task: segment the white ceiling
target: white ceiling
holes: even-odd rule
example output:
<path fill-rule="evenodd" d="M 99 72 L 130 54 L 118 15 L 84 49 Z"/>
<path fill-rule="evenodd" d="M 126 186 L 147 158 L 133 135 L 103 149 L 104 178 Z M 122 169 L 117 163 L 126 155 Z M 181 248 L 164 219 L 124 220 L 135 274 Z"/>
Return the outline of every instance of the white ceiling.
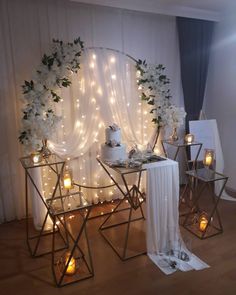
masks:
<path fill-rule="evenodd" d="M 150 12 L 171 15 L 182 16 L 196 18 L 214 20 L 219 20 L 224 12 L 231 9 L 236 6 L 236 0 L 69 0 L 74 2 L 88 3 L 105 6 L 128 9 L 139 11 Z"/>

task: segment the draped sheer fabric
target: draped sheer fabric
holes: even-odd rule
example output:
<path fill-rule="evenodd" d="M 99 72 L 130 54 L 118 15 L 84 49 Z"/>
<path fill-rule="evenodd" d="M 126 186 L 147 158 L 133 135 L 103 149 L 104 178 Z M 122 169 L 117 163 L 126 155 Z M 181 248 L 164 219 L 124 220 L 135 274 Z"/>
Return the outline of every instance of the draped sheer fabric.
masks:
<path fill-rule="evenodd" d="M 100 145 L 105 142 L 105 128 L 115 123 L 121 127 L 122 141 L 126 146 L 127 152 L 136 143 L 140 149 L 144 149 L 156 130 L 152 123 L 148 105 L 140 100 L 140 95 L 137 84 L 135 61 L 126 55 L 117 51 L 99 48 L 86 49 L 82 56 L 81 63 L 81 68 L 78 73 L 79 74 L 72 77 L 73 82 L 70 91 L 64 91 L 63 96 L 63 104 L 57 111 L 62 115 L 62 122 L 54 141 L 50 141 L 49 146 L 51 150 L 66 159 L 69 159 L 67 164 L 73 168 L 74 180 L 83 185 L 95 186 L 108 185 L 109 183 L 95 157 L 100 154 Z M 99 200 L 110 200 L 113 193 L 104 191 L 100 192 L 95 191 L 92 193 L 88 194 L 89 201 L 97 202 Z"/>
<path fill-rule="evenodd" d="M 84 186 L 97 187 L 97 189 L 85 189 L 84 192 L 87 201 L 95 203 L 120 197 L 118 190 L 115 188 L 103 189 L 98 188 L 102 186 L 106 186 L 110 184 L 109 179 L 96 160 L 96 158 L 100 153 L 101 144 L 105 142 L 105 128 L 114 123 L 120 125 L 122 136 L 122 142 L 126 144 L 127 152 L 135 143 L 142 151 L 157 130 L 151 126 L 151 120 L 148 108 L 147 102 L 141 102 L 140 95 L 137 84 L 135 61 L 131 58 L 124 54 L 114 50 L 99 48 L 91 48 L 84 51 L 81 60 L 81 69 L 72 77 L 72 86 L 66 91 L 62 91 L 61 96 L 63 99 L 62 104 L 59 103 L 56 108 L 57 113 L 62 117 L 57 133 L 49 144 L 50 150 L 67 160 L 67 165 L 73 169 L 73 176 L 75 182 Z M 43 168 L 40 173 L 34 173 L 38 187 L 45 197 L 53 195 L 53 179 L 49 172 L 50 168 Z M 35 227 L 39 228 L 45 216 L 45 208 L 36 191 L 32 189 L 33 201 L 33 214 Z M 51 226 L 48 222 L 47 226 Z"/>
<path fill-rule="evenodd" d="M 170 274 L 176 271 L 177 267 L 172 267 L 167 263 L 169 258 L 168 252 L 182 251 L 188 255 L 189 259 L 188 261 L 179 260 L 179 255 L 176 255 L 170 258 L 175 261 L 181 271 L 198 270 L 210 267 L 206 263 L 189 251 L 182 238 L 179 228 L 179 212 L 178 208 L 179 202 L 179 171 L 177 161 L 168 160 L 144 165 L 147 170 L 147 222 L 146 229 L 147 235 L 146 239 L 147 245 L 147 252 L 150 259 L 166 274 Z"/>
<path fill-rule="evenodd" d="M 141 148 L 145 146 L 154 128 L 150 128 L 150 117 L 146 103 L 142 103 L 140 99 L 140 95 L 136 81 L 136 75 L 135 62 L 126 55 L 113 50 L 95 48 L 85 50 L 82 57 L 82 65 L 77 76 L 73 78 L 71 93 L 71 97 L 64 98 L 65 104 L 70 105 L 64 108 L 62 129 L 66 129 L 66 125 L 73 126 L 72 131 L 65 132 L 63 143 L 51 142 L 50 148 L 61 156 L 73 158 L 88 152 L 92 145 L 97 142 L 104 142 L 104 128 L 115 122 L 122 127 L 122 139 L 130 146 L 134 143 L 138 144 Z M 58 138 L 63 138 L 63 134 L 59 133 Z"/>
<path fill-rule="evenodd" d="M 178 105 L 183 105 L 182 98 L 182 91 L 180 77 L 179 54 L 175 17 L 171 16 L 158 15 L 93 5 L 88 5 L 65 0 L 10 0 L 0 0 L 0 60 L 1 64 L 0 73 L 1 80 L 0 95 L 0 135 L 1 139 L 0 152 L 0 160 L 1 164 L 0 173 L 0 223 L 25 217 L 24 171 L 20 165 L 19 159 L 23 154 L 22 147 L 18 141 L 20 125 L 22 104 L 22 91 L 21 86 L 24 80 L 32 80 L 32 73 L 38 65 L 44 53 L 48 53 L 52 38 L 67 41 L 71 41 L 80 36 L 87 47 L 100 46 L 114 48 L 127 53 L 136 58 L 146 59 L 147 62 L 164 64 L 171 81 L 170 85 L 174 101 Z M 59 133 L 53 138 L 53 143 L 58 143 L 57 149 L 66 156 L 62 145 L 65 140 L 71 155 L 77 141 L 69 142 L 68 136 L 74 128 L 75 115 L 77 103 L 76 99 L 80 99 L 80 107 L 81 116 L 79 120 L 82 123 L 86 121 L 86 130 L 91 129 L 95 125 L 94 135 L 97 129 L 99 133 L 96 137 L 101 141 L 94 143 L 92 148 L 88 149 L 89 137 L 83 147 L 82 134 L 79 138 L 80 152 L 76 161 L 70 163 L 77 172 L 73 174 L 80 182 L 95 185 L 105 180 L 97 177 L 100 172 L 100 168 L 94 160 L 100 147 L 100 143 L 104 141 L 104 131 L 105 125 L 115 121 L 112 117 L 116 103 L 110 106 L 114 109 L 109 115 L 113 120 L 107 121 L 99 128 L 88 118 L 94 109 L 92 103 L 86 99 L 82 99 L 80 88 L 84 83 L 73 76 L 72 88 L 63 90 L 62 94 L 64 101 L 56 106 L 57 110 L 63 117 L 63 121 L 59 127 Z M 123 142 L 133 140 L 140 143 L 144 142 L 144 132 L 136 135 L 135 140 L 122 125 Z M 134 108 L 131 104 L 128 112 L 135 116 Z M 126 108 L 119 110 L 119 118 L 123 119 L 123 113 Z M 50 174 L 42 172 L 43 180 L 47 179 Z M 108 115 L 107 109 L 103 108 L 97 113 L 103 112 Z M 143 116 L 142 123 L 150 119 Z M 85 67 L 83 71 L 90 71 L 90 67 Z M 151 134 L 153 130 L 153 125 L 147 135 Z M 102 198 L 102 193 L 98 192 L 98 198 Z M 128 123 L 136 129 L 135 123 Z M 98 71 L 104 71 L 99 66 Z M 70 116 L 68 121 L 64 116 Z M 74 103 L 67 103 L 73 99 Z M 43 186 L 47 181 L 42 181 Z M 129 93 L 124 94 L 127 98 Z M 83 77 L 80 72 L 79 77 Z M 84 152 L 84 156 L 80 154 Z"/>

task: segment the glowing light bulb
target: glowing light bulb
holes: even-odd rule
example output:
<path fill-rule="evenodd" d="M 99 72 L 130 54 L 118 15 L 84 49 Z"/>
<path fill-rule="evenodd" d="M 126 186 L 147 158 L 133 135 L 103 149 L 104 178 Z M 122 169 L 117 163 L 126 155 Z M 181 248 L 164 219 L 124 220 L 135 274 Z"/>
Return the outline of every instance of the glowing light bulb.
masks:
<path fill-rule="evenodd" d="M 110 60 L 111 63 L 115 63 L 116 60 L 115 57 L 111 57 Z"/>
<path fill-rule="evenodd" d="M 80 127 L 81 126 L 81 122 L 79 121 L 76 122 L 76 127 Z"/>
<path fill-rule="evenodd" d="M 113 104 L 114 104 L 115 100 L 112 96 L 110 99 L 110 103 Z"/>
<path fill-rule="evenodd" d="M 97 90 L 97 93 L 100 95 L 102 95 L 103 91 L 102 93 L 102 90 L 100 86 Z"/>
<path fill-rule="evenodd" d="M 95 65 L 92 61 L 89 66 L 90 66 L 90 68 L 94 69 Z"/>

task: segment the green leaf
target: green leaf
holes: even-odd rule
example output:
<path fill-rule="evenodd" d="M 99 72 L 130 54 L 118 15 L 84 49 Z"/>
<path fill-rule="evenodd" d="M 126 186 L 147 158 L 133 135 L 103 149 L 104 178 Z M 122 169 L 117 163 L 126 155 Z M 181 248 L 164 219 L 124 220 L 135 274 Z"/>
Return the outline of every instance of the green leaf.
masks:
<path fill-rule="evenodd" d="M 147 102 L 149 105 L 154 105 L 154 100 L 152 99 Z"/>

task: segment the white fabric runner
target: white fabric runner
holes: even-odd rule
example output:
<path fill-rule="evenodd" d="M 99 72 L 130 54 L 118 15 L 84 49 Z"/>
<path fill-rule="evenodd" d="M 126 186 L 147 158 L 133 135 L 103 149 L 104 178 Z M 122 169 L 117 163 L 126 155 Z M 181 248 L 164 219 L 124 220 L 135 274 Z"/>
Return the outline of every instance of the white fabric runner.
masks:
<path fill-rule="evenodd" d="M 143 167 L 147 169 L 147 249 L 148 257 L 166 274 L 170 274 L 179 269 L 183 271 L 188 271 L 193 269 L 198 270 L 210 267 L 189 251 L 187 249 L 181 237 L 179 229 L 179 212 L 178 208 L 179 202 L 179 171 L 177 162 L 167 159 L 168 160 L 144 165 Z M 180 253 L 188 255 L 190 261 L 184 261 L 178 258 Z M 170 251 L 175 252 L 174 256 L 170 255 Z"/>

